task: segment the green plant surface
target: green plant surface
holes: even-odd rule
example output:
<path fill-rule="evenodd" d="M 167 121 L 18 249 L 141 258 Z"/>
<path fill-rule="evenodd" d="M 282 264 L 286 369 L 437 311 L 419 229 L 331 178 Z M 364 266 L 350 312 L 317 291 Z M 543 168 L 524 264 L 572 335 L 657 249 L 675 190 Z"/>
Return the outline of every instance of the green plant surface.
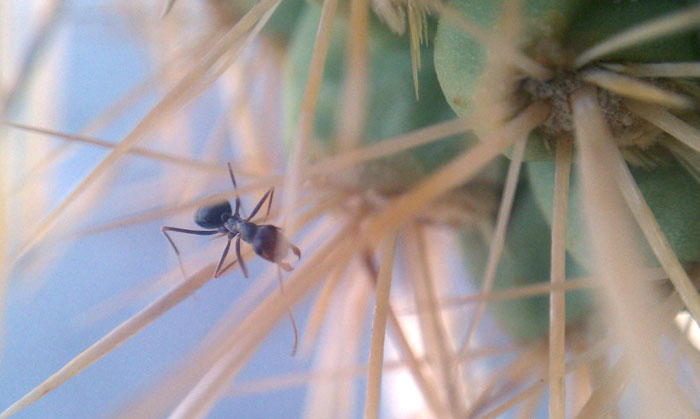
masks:
<path fill-rule="evenodd" d="M 697 262 L 700 258 L 700 192 L 700 185 L 684 169 L 674 162 L 652 169 L 630 167 L 631 172 L 646 201 L 677 256 L 682 263 Z M 567 224 L 567 249 L 580 264 L 590 266 L 589 244 L 583 204 L 583 191 L 576 164 L 572 167 Z M 544 213 L 548 224 L 551 225 L 554 176 L 554 164 L 550 162 L 533 162 L 527 165 L 526 172 L 537 203 Z M 658 265 L 648 245 L 645 246 L 650 266 Z M 639 230 L 639 243 L 647 243 L 643 237 Z"/>
<path fill-rule="evenodd" d="M 415 96 L 408 36 L 399 37 L 380 26 L 372 24 L 370 28 L 368 101 L 366 126 L 361 138 L 362 144 L 370 144 L 440 122 L 454 119 L 454 113 L 446 103 L 434 72 L 432 48 L 423 48 L 421 52 L 421 69 L 418 74 L 419 100 Z M 362 183 L 388 191 L 402 190 L 451 159 L 466 148 L 473 136 L 455 136 L 396 154 L 364 166 L 360 178 Z M 346 37 L 349 23 L 342 17 L 337 17 L 335 21 L 316 109 L 311 154 L 317 158 L 337 152 L 336 128 L 344 109 L 342 105 L 346 63 Z M 291 43 L 290 56 L 286 70 L 285 113 L 285 140 L 288 145 L 294 140 L 301 102 L 307 80 L 313 45 L 320 16 L 320 8 L 309 7 L 302 18 Z"/>
<path fill-rule="evenodd" d="M 567 46 L 574 53 L 579 53 L 612 36 L 631 27 L 687 7 L 690 3 L 686 1 L 640 0 L 605 0 L 603 1 L 580 2 L 573 14 L 569 25 L 562 38 L 562 44 Z M 665 37 L 659 38 L 603 56 L 603 61 L 632 62 L 672 62 L 693 61 L 698 58 L 698 45 L 696 35 L 690 30 Z"/>
<path fill-rule="evenodd" d="M 522 181 L 516 195 L 510 223 L 507 230 L 504 248 L 496 274 L 493 290 L 499 290 L 549 281 L 550 267 L 551 231 L 544 216 L 537 204 L 534 196 L 526 181 Z M 549 320 L 549 296 L 537 296 L 533 297 L 492 302 L 488 306 L 503 329 L 516 339 L 528 341 L 547 336 Z M 466 267 L 473 279 L 481 284 L 484 277 L 488 255 L 489 245 L 481 233 L 472 228 L 461 233 L 462 253 Z M 566 324 L 572 324 L 584 317 L 593 307 L 593 297 L 589 291 L 578 290 L 566 292 Z M 584 277 L 586 273 L 580 265 L 567 252 L 566 261 L 566 278 Z"/>
<path fill-rule="evenodd" d="M 521 14 L 522 34 L 519 38 L 520 48 L 553 69 L 566 68 L 577 54 L 620 31 L 649 20 L 686 7 L 688 3 L 681 1 L 644 0 L 609 0 L 590 2 L 583 2 L 567 0 L 555 1 L 529 0 L 524 2 Z M 472 114 L 477 103 L 473 103 L 473 98 L 487 61 L 486 50 L 480 42 L 443 18 L 439 24 L 436 41 L 435 65 L 439 80 L 448 101 L 458 115 L 466 117 Z M 698 44 L 694 32 L 681 33 L 622 50 L 603 58 L 608 61 L 658 62 L 693 61 L 698 60 Z M 506 1 L 455 0 L 450 3 L 468 18 L 486 28 L 494 29 L 497 33 L 504 31 L 497 22 Z M 538 129 L 531 133 L 525 155 L 525 161 L 553 159 L 553 150 L 545 142 Z M 553 44 L 564 61 L 555 63 L 547 62 L 548 57 L 541 57 L 543 41 Z"/>
<path fill-rule="evenodd" d="M 472 99 L 487 61 L 486 48 L 475 38 L 449 22 L 444 18 L 439 21 L 435 50 L 435 65 L 440 83 L 450 104 L 458 115 L 469 116 L 476 105 Z M 561 32 L 564 22 L 568 21 L 567 14 L 571 1 L 555 1 L 527 0 L 522 10 L 523 25 L 528 33 L 525 37 L 533 40 L 546 34 L 550 36 Z M 476 0 L 457 0 L 449 3 L 466 17 L 484 27 L 492 29 L 497 33 L 503 30 L 497 22 L 499 16 L 506 2 L 502 0 L 485 2 Z"/>

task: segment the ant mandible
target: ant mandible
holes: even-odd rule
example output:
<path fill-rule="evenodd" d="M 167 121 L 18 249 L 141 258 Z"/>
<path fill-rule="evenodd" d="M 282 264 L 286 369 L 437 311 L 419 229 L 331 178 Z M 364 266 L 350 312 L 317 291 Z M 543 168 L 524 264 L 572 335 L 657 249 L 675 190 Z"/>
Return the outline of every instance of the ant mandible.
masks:
<path fill-rule="evenodd" d="M 255 252 L 264 259 L 277 264 L 280 288 L 282 291 L 282 279 L 281 268 L 288 272 L 293 269 L 290 264 L 282 260 L 291 250 L 300 260 L 301 254 L 299 248 L 294 245 L 281 233 L 280 228 L 273 225 L 265 224 L 259 225 L 250 221 L 258 213 L 264 202 L 268 200 L 267 210 L 264 220 L 268 217 L 274 193 L 274 188 L 270 188 L 262 197 L 248 217 L 244 219 L 240 216 L 241 202 L 231 164 L 228 162 L 228 169 L 235 193 L 235 211 L 231 213 L 231 206 L 228 200 L 200 207 L 195 214 L 195 223 L 206 230 L 193 230 L 166 226 L 162 226 L 162 231 L 172 246 L 177 256 L 184 277 L 185 276 L 180 253 L 174 242 L 167 231 L 196 235 L 210 235 L 219 234 L 226 235 L 228 240 L 214 274 L 215 279 L 222 273 L 222 266 L 228 254 L 232 240 L 236 239 L 235 246 L 236 256 L 245 277 L 249 278 L 247 268 L 241 255 L 240 246 L 241 240 L 252 245 Z M 297 327 L 291 312 L 288 308 L 288 314 L 292 324 L 294 333 L 294 344 L 291 355 L 295 355 L 298 339 Z"/>
<path fill-rule="evenodd" d="M 291 249 L 298 258 L 302 256 L 299 248 L 294 245 L 283 235 L 278 227 L 269 224 L 259 225 L 250 221 L 259 211 L 267 199 L 268 203 L 265 219 L 267 219 L 274 194 L 274 188 L 270 188 L 258 202 L 249 216 L 245 219 L 240 216 L 241 202 L 231 164 L 228 162 L 228 168 L 235 193 L 235 210 L 232 214 L 230 202 L 226 201 L 200 207 L 195 214 L 195 223 L 206 230 L 193 230 L 166 226 L 162 227 L 162 231 L 172 246 L 182 267 L 180 253 L 171 237 L 168 235 L 168 231 L 197 235 L 211 235 L 218 234 L 227 235 L 228 240 L 215 271 L 214 277 L 217 278 L 221 273 L 221 267 L 228 254 L 232 240 L 236 239 L 235 245 L 236 255 L 244 275 L 248 279 L 248 272 L 244 261 L 241 256 L 240 245 L 241 240 L 252 245 L 255 252 L 264 259 L 274 263 L 286 271 L 292 271 L 292 266 L 282 260 Z"/>

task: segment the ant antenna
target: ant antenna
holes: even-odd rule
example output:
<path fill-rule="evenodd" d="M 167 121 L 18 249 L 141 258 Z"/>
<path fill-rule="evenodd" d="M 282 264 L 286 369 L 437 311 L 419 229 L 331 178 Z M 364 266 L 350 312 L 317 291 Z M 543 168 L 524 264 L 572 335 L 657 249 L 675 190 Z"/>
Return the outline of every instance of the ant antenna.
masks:
<path fill-rule="evenodd" d="M 297 326 L 294 319 L 292 312 L 288 304 L 287 305 L 287 313 L 292 325 L 294 334 L 294 344 L 290 356 L 295 356 L 297 350 L 298 342 L 298 333 Z M 284 293 L 282 275 L 282 271 L 279 265 L 277 269 L 278 275 L 278 280 L 281 294 L 284 299 Z"/>

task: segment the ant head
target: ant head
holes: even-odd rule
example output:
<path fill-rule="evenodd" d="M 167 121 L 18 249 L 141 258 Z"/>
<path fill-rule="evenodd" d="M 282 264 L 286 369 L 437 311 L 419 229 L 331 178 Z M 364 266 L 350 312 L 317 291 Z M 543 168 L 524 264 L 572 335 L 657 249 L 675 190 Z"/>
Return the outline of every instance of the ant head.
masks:
<path fill-rule="evenodd" d="M 212 229 L 218 228 L 223 225 L 225 221 L 224 216 L 232 214 L 232 209 L 230 203 L 226 200 L 221 202 L 212 204 L 207 206 L 203 206 L 198 209 L 195 215 L 194 220 L 196 224 L 203 228 Z"/>

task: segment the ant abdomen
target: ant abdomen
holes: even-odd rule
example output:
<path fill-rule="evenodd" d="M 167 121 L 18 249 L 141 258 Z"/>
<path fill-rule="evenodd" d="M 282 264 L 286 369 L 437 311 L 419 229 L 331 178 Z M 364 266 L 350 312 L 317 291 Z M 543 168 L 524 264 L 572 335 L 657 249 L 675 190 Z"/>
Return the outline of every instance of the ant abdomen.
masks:
<path fill-rule="evenodd" d="M 253 243 L 252 244 L 255 252 L 264 259 L 272 262 L 276 262 L 283 257 L 284 257 L 288 250 L 287 240 L 283 237 L 278 228 L 272 225 L 261 225 L 258 229 L 253 239 Z M 278 248 L 278 244 L 282 244 L 282 248 Z M 283 242 L 279 242 L 281 238 Z"/>
<path fill-rule="evenodd" d="M 194 220 L 196 224 L 203 228 L 212 229 L 218 228 L 224 224 L 223 215 L 228 214 L 232 214 L 232 209 L 230 203 L 225 201 L 206 206 L 203 206 L 198 209 L 195 215 Z"/>
<path fill-rule="evenodd" d="M 294 252 L 298 256 L 298 250 L 284 237 L 279 228 L 273 225 L 260 225 L 258 229 L 252 243 L 255 252 L 264 259 L 279 264 L 288 253 L 291 248 Z"/>

